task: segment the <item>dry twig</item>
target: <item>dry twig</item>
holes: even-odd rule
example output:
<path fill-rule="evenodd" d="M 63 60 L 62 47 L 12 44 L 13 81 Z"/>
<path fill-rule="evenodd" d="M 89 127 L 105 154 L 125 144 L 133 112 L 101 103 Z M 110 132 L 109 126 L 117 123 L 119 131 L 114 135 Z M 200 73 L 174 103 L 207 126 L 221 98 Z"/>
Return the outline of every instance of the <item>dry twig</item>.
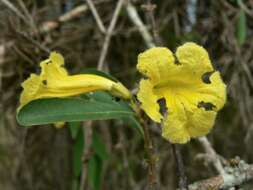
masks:
<path fill-rule="evenodd" d="M 189 190 L 205 190 L 209 189 L 216 190 L 223 189 L 225 190 L 230 188 L 233 187 L 241 185 L 253 179 L 253 165 L 250 165 L 241 160 L 238 164 L 237 166 L 229 166 L 225 168 L 226 171 L 227 172 L 218 176 L 214 177 L 208 179 L 193 183 L 194 184 L 189 185 Z"/>
<path fill-rule="evenodd" d="M 134 25 L 137 26 L 138 30 L 143 38 L 145 43 L 146 43 L 146 46 L 150 48 L 155 46 L 152 36 L 151 36 L 146 27 L 143 23 L 135 7 L 129 2 L 128 3 L 126 7 L 128 15 Z"/>
<path fill-rule="evenodd" d="M 212 162 L 216 170 L 222 175 L 226 174 L 225 173 L 224 169 L 218 156 L 210 143 L 206 137 L 201 137 L 197 139 L 199 140 L 199 141 L 203 147 L 205 151 L 208 155 Z"/>
<path fill-rule="evenodd" d="M 27 21 L 26 17 L 9 1 L 7 0 L 1 0 L 2 3 L 12 11 L 20 18 L 24 21 L 24 22 L 29 24 Z"/>
<path fill-rule="evenodd" d="M 108 49 L 110 42 L 111 37 L 117 21 L 119 14 L 124 3 L 124 0 L 119 0 L 116 6 L 115 10 L 113 14 L 113 16 L 108 29 L 106 33 L 105 39 L 103 45 L 99 60 L 98 65 L 98 70 L 102 70 L 104 65 L 104 63 L 108 50 Z"/>
<path fill-rule="evenodd" d="M 87 186 L 87 179 L 88 173 L 87 169 L 88 167 L 88 163 L 92 153 L 91 147 L 92 141 L 92 121 L 87 121 L 89 122 L 83 122 L 83 127 L 82 125 L 84 140 L 84 146 L 82 160 L 82 170 L 80 184 L 80 190 L 85 190 Z"/>
<path fill-rule="evenodd" d="M 90 0 L 86 0 L 87 3 L 92 13 L 97 24 L 99 28 L 102 33 L 105 33 L 106 31 L 105 27 L 96 9 L 92 1 Z"/>
<path fill-rule="evenodd" d="M 152 0 L 147 0 L 147 3 L 142 6 L 143 9 L 147 12 L 147 16 L 148 20 L 150 23 L 152 27 L 152 31 L 155 42 L 157 45 L 161 45 L 162 43 L 162 41 L 159 35 L 158 30 L 155 19 L 154 13 L 156 6 L 156 4 L 152 4 L 151 1 Z"/>
<path fill-rule="evenodd" d="M 153 144 L 149 130 L 149 128 L 146 122 L 140 116 L 139 119 L 144 132 L 144 142 L 145 150 L 147 154 L 148 170 L 148 177 L 149 189 L 151 190 L 155 190 L 156 188 L 157 181 L 156 176 L 156 160 L 155 160 Z"/>
<path fill-rule="evenodd" d="M 176 144 L 172 144 L 173 153 L 175 157 L 176 163 L 178 164 L 176 164 L 179 177 L 179 183 L 178 181 L 179 188 L 180 190 L 184 190 L 188 189 L 187 178 L 185 174 L 185 171 L 182 157 L 179 147 L 180 146 Z"/>

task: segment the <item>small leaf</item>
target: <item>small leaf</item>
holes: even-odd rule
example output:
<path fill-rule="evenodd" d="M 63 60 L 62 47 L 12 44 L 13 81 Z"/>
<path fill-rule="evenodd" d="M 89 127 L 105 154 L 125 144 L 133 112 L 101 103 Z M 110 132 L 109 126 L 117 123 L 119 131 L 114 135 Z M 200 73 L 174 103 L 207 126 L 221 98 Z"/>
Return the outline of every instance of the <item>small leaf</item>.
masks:
<path fill-rule="evenodd" d="M 78 179 L 77 177 L 72 180 L 72 185 L 71 189 L 74 190 L 78 190 L 79 188 L 79 177 Z"/>
<path fill-rule="evenodd" d="M 69 122 L 68 125 L 71 133 L 71 137 L 74 139 L 77 137 L 79 129 L 80 129 L 81 123 L 82 122 Z"/>
<path fill-rule="evenodd" d="M 109 154 L 106 149 L 105 143 L 101 141 L 103 140 L 102 139 L 100 135 L 94 131 L 93 132 L 93 138 L 92 147 L 96 154 L 97 155 L 99 156 L 101 160 L 107 160 L 109 158 Z"/>
<path fill-rule="evenodd" d="M 79 177 L 80 174 L 82 169 L 82 157 L 84 145 L 84 141 L 83 134 L 81 130 L 80 129 L 77 137 L 75 140 L 73 151 L 74 151 L 73 154 L 73 167 L 74 175 L 75 177 Z"/>
<path fill-rule="evenodd" d="M 94 155 L 89 161 L 88 166 L 88 181 L 93 190 L 99 190 L 101 188 L 102 176 L 102 168 L 103 162 L 98 155 Z"/>
<path fill-rule="evenodd" d="M 246 16 L 245 12 L 241 9 L 239 15 L 239 16 L 236 27 L 236 34 L 237 40 L 239 44 L 239 45 L 243 45 L 245 43 L 247 30 L 246 17 Z"/>

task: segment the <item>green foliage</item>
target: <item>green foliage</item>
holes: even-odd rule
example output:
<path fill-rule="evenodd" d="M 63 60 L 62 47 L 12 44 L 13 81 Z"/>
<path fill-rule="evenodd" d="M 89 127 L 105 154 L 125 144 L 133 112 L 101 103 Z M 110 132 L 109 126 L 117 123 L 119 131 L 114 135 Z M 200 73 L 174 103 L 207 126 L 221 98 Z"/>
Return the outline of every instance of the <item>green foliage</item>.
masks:
<path fill-rule="evenodd" d="M 81 123 L 79 122 L 71 122 L 69 123 L 68 124 L 70 130 L 71 136 L 74 140 L 76 137 L 77 137 L 79 129 L 80 129 Z"/>
<path fill-rule="evenodd" d="M 118 119 L 122 117 L 134 117 L 134 113 L 127 103 L 121 100 L 117 100 L 110 95 L 104 92 L 98 92 L 78 97 L 60 98 L 40 99 L 33 101 L 26 105 L 18 112 L 17 116 L 17 120 L 20 125 L 25 126 L 30 126 L 37 125 L 54 123 L 59 122 L 67 122 L 80 121 L 93 120 L 114 119 Z"/>
<path fill-rule="evenodd" d="M 247 32 L 247 27 L 246 14 L 241 8 L 240 10 L 239 17 L 237 21 L 236 30 L 236 37 L 239 44 L 239 45 L 243 45 L 245 43 Z"/>
<path fill-rule="evenodd" d="M 80 175 L 82 167 L 82 156 L 83 152 L 84 142 L 83 134 L 81 130 L 79 130 L 79 132 L 77 136 L 76 137 L 73 148 L 73 170 L 75 178 L 78 178 Z"/>
<path fill-rule="evenodd" d="M 88 182 L 91 187 L 95 190 L 99 190 L 101 186 L 102 169 L 103 163 L 105 160 L 109 159 L 109 154 L 106 149 L 104 142 L 102 140 L 101 136 L 94 130 L 93 132 L 91 148 L 93 152 L 93 153 L 88 163 Z M 74 144 L 73 153 L 74 157 L 73 158 L 73 167 L 74 177 L 75 177 L 72 181 L 72 189 L 75 190 L 78 188 L 79 181 L 82 169 L 82 158 L 84 146 L 85 146 L 84 141 L 83 131 L 79 130 L 77 135 L 74 140 L 75 140 Z"/>
<path fill-rule="evenodd" d="M 102 176 L 103 162 L 108 159 L 109 159 L 109 154 L 106 149 L 105 145 L 102 141 L 102 139 L 99 134 L 94 131 L 93 130 L 92 148 L 94 152 L 94 154 L 89 161 L 88 166 L 88 180 L 89 184 L 94 190 L 98 190 L 101 188 L 102 178 L 101 178 Z"/>
<path fill-rule="evenodd" d="M 107 151 L 106 150 L 105 144 L 103 143 L 101 138 L 98 133 L 97 134 L 94 130 L 93 135 L 92 147 L 93 149 L 96 154 L 97 155 L 98 155 L 101 160 L 107 160 L 109 157 L 109 155 Z"/>
<path fill-rule="evenodd" d="M 101 186 L 101 178 L 103 162 L 99 156 L 98 155 L 94 155 L 89 161 L 88 168 L 88 181 L 90 186 L 95 190 L 99 190 Z"/>

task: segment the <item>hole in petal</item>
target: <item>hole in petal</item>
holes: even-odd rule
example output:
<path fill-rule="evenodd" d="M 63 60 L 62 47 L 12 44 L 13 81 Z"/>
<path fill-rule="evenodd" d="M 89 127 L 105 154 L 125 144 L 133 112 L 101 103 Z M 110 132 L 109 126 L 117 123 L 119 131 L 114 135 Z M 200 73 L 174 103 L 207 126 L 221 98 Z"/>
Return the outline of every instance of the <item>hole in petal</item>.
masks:
<path fill-rule="evenodd" d="M 173 53 L 174 59 L 175 61 L 173 62 L 177 65 L 181 65 L 181 64 L 178 59 L 176 55 L 174 54 Z"/>
<path fill-rule="evenodd" d="M 120 98 L 119 97 L 115 97 L 115 101 L 118 102 L 120 101 Z"/>
<path fill-rule="evenodd" d="M 146 73 L 145 74 L 142 78 L 146 80 L 150 79 L 149 78 Z"/>
<path fill-rule="evenodd" d="M 209 102 L 206 102 L 202 101 L 198 103 L 198 108 L 203 108 L 207 111 L 215 110 L 213 109 L 216 108 L 216 106 Z"/>
<path fill-rule="evenodd" d="M 203 74 L 202 77 L 202 81 L 207 84 L 211 84 L 210 77 L 214 72 L 213 70 L 212 72 L 208 72 Z"/>
<path fill-rule="evenodd" d="M 47 85 L 47 81 L 45 80 L 44 80 L 41 82 L 45 85 Z"/>
<path fill-rule="evenodd" d="M 166 102 L 167 101 L 163 98 L 160 99 L 156 102 L 158 103 L 160 108 L 159 112 L 164 116 L 167 114 Z"/>

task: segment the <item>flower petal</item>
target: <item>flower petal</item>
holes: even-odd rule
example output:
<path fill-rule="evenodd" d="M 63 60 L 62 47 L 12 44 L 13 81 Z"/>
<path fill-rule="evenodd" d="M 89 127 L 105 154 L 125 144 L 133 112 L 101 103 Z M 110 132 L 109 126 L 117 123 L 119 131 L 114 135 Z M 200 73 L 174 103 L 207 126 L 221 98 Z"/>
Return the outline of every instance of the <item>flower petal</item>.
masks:
<path fill-rule="evenodd" d="M 181 65 L 181 72 L 185 72 L 192 76 L 193 77 L 197 77 L 197 79 L 204 74 L 204 73 L 213 71 L 213 67 L 211 63 L 210 59 L 206 50 L 202 47 L 194 43 L 185 43 L 185 44 L 177 48 L 176 55 L 176 56 L 178 60 Z"/>
<path fill-rule="evenodd" d="M 29 78 L 20 85 L 24 88 L 22 89 L 27 89 L 23 91 L 20 98 L 20 105 L 18 109 L 20 108 L 30 101 L 30 100 L 35 98 L 41 88 L 41 81 L 40 76 L 39 76 L 35 74 L 31 74 Z"/>
<path fill-rule="evenodd" d="M 205 135 L 209 133 L 209 132 L 212 128 L 214 124 L 217 113 L 217 112 L 209 110 L 210 111 L 207 111 L 203 108 L 199 109 L 197 109 L 192 113 L 190 114 L 189 121 L 186 127 L 191 137 L 200 137 Z"/>
<path fill-rule="evenodd" d="M 141 102 L 141 107 L 146 113 L 149 117 L 155 121 L 160 123 L 162 118 L 162 116 L 159 111 L 159 104 L 157 103 L 158 99 L 158 97 L 154 94 L 152 89 L 153 87 L 150 81 L 148 80 L 141 80 L 140 83 L 139 87 L 139 91 L 137 95 L 138 100 Z"/>
<path fill-rule="evenodd" d="M 42 62 L 41 62 L 40 66 L 41 66 L 41 75 L 42 80 L 46 80 L 48 85 L 51 86 L 51 85 L 54 86 L 56 81 L 55 79 L 59 79 L 59 80 L 67 76 L 68 76 L 68 74 L 65 68 L 62 67 L 63 64 L 64 66 L 64 61 L 63 57 L 59 54 L 55 52 L 54 52 L 50 54 L 50 57 L 48 61 L 47 60 Z"/>
<path fill-rule="evenodd" d="M 186 115 L 184 107 L 179 100 L 172 96 L 167 96 L 166 98 L 165 96 L 166 102 L 166 104 L 168 108 L 168 113 L 164 120 L 162 130 L 162 136 L 166 139 L 173 143 L 178 143 L 182 144 L 188 142 L 190 139 L 190 135 L 186 127 L 187 119 L 188 119 Z"/>
<path fill-rule="evenodd" d="M 139 54 L 138 59 L 137 69 L 144 75 L 150 79 L 153 82 L 159 81 L 163 79 L 163 78 L 167 78 L 169 72 L 170 73 L 172 69 L 173 71 L 174 59 L 172 52 L 168 49 L 159 47 L 155 47 L 148 50 L 143 53 Z"/>

